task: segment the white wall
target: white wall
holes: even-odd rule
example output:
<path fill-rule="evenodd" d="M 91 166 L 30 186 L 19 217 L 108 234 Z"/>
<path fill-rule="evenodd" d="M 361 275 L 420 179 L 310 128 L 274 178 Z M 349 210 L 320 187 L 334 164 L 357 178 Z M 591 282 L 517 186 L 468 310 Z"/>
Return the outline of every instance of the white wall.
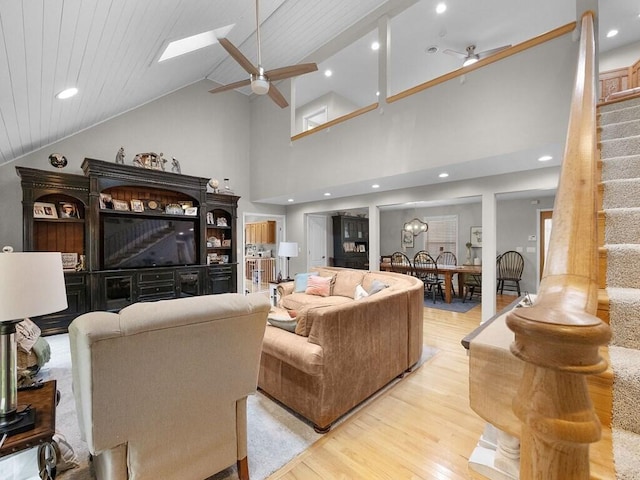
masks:
<path fill-rule="evenodd" d="M 578 46 L 568 34 L 559 38 L 468 74 L 464 83 L 455 79 L 391 104 L 382 104 L 379 109 L 293 142 L 289 140 L 290 116 L 274 110 L 269 99 L 257 99 L 252 102 L 252 149 L 261 153 L 252 158 L 252 175 L 251 193 L 254 200 L 288 195 L 387 176 L 420 171 L 444 165 L 456 164 L 531 149 L 550 144 L 564 144 Z M 288 83 L 284 81 L 279 87 L 288 96 Z M 512 166 L 506 163 L 503 171 L 509 171 Z"/>
<path fill-rule="evenodd" d="M 0 222 L 0 242 L 4 245 L 13 245 L 18 251 L 22 246 L 22 195 L 19 178 L 14 170 L 16 165 L 47 170 L 56 170 L 48 163 L 48 154 L 55 152 L 65 155 L 70 163 L 62 172 L 82 174 L 80 166 L 85 157 L 114 161 L 117 150 L 123 145 L 126 155 L 125 162 L 129 165 L 136 153 L 154 151 L 169 159 L 174 156 L 180 161 L 182 173 L 209 178 L 229 178 L 234 193 L 242 197 L 239 203 L 240 228 L 243 212 L 284 214 L 284 207 L 250 204 L 250 174 L 250 103 L 246 96 L 233 92 L 222 95 L 212 95 L 207 92 L 213 85 L 208 81 L 201 81 L 98 125 L 0 167 L 0 204 L 7 206 Z M 242 243 L 237 241 L 238 258 L 242 258 Z"/>
<path fill-rule="evenodd" d="M 299 133 L 304 131 L 303 118 L 308 115 L 319 110 L 323 107 L 327 107 L 327 121 L 329 121 L 350 113 L 358 109 L 359 107 L 344 97 L 334 92 L 330 92 L 296 109 L 294 132 Z"/>
<path fill-rule="evenodd" d="M 599 71 L 602 72 L 628 67 L 636 63 L 640 58 L 640 41 L 617 49 L 602 53 L 599 56 Z"/>

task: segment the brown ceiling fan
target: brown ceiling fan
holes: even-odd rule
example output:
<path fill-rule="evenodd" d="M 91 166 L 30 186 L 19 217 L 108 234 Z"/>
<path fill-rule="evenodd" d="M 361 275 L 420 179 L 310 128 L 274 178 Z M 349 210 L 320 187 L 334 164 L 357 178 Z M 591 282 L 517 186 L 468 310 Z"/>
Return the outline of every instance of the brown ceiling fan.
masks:
<path fill-rule="evenodd" d="M 313 63 L 297 64 L 266 71 L 262 68 L 261 55 L 260 30 L 259 17 L 258 0 L 256 0 L 256 20 L 257 52 L 258 66 L 254 66 L 228 39 L 224 38 L 217 39 L 219 42 L 232 58 L 250 74 L 250 78 L 226 85 L 210 90 L 210 93 L 217 93 L 242 87 L 250 84 L 252 92 L 258 95 L 268 94 L 271 99 L 282 108 L 288 107 L 288 103 L 281 93 L 272 83 L 273 82 L 312 72 L 317 70 L 317 65 Z"/>

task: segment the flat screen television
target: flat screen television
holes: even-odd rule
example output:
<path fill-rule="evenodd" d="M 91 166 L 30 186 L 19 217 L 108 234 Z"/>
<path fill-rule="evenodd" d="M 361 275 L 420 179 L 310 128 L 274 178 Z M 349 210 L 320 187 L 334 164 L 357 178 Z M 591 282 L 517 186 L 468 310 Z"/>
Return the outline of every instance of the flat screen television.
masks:
<path fill-rule="evenodd" d="M 171 266 L 193 265 L 198 263 L 198 250 L 197 233 L 198 227 L 196 219 L 165 218 L 157 217 L 153 218 L 137 217 L 126 215 L 102 215 L 101 228 L 102 247 L 101 256 L 101 266 L 102 270 Z"/>

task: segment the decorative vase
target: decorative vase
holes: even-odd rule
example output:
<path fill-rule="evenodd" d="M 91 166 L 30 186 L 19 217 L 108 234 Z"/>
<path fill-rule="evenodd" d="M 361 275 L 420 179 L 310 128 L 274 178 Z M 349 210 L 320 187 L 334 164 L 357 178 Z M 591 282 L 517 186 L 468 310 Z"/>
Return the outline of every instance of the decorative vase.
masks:
<path fill-rule="evenodd" d="M 465 265 L 471 265 L 472 263 L 471 251 L 471 247 L 469 246 L 467 246 L 467 252 Z"/>

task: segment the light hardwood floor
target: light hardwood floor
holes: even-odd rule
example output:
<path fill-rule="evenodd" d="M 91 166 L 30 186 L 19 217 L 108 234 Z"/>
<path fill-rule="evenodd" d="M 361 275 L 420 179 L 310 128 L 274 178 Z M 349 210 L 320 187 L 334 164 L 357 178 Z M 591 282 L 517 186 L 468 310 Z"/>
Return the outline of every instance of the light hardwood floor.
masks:
<path fill-rule="evenodd" d="M 271 476 L 269 480 L 324 480 L 335 479 L 398 480 L 405 479 L 418 480 L 481 479 L 486 478 L 469 470 L 468 461 L 486 423 L 471 410 L 468 399 L 468 358 L 460 340 L 479 325 L 481 314 L 479 306 L 465 314 L 424 308 L 424 344 L 436 347 L 438 352 L 421 367 L 347 420 L 335 427 L 307 450 Z M 603 427 L 603 440 L 592 449 L 592 478 L 602 479 L 613 478 L 610 456 L 610 432 Z M 497 304 L 498 312 L 512 301 L 515 297 L 498 295 Z"/>

